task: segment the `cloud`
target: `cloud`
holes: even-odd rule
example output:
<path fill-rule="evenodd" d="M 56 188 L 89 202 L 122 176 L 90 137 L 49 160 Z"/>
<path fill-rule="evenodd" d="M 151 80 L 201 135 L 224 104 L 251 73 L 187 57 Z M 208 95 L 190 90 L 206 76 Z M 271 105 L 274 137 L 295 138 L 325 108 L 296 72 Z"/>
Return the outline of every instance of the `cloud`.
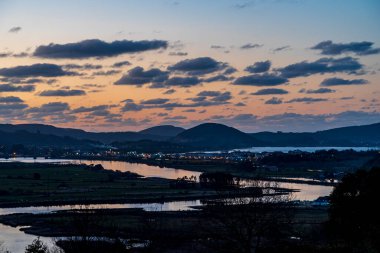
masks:
<path fill-rule="evenodd" d="M 2 77 L 4 78 L 0 78 L 0 81 L 5 82 L 12 84 L 27 84 L 44 83 L 48 83 L 53 82 L 51 81 L 56 79 L 43 80 L 45 79 L 37 78 L 27 78 L 29 79 L 14 77 Z"/>
<path fill-rule="evenodd" d="M 97 105 L 99 106 L 86 107 L 82 107 L 84 106 L 71 110 L 71 113 L 85 113 L 97 111 L 101 110 L 105 110 L 109 108 L 109 106 L 107 105 Z"/>
<path fill-rule="evenodd" d="M 268 59 L 267 61 L 257 62 L 252 65 L 249 66 L 245 68 L 245 71 L 252 73 L 260 73 L 265 72 L 269 70 L 271 66 L 271 63 Z"/>
<path fill-rule="evenodd" d="M 334 90 L 327 88 L 320 88 L 318 89 L 302 89 L 299 91 L 300 93 L 313 94 L 320 94 L 331 93 L 335 93 L 335 90 Z"/>
<path fill-rule="evenodd" d="M 83 90 L 69 90 L 61 89 L 59 90 L 47 90 L 43 91 L 38 95 L 43 96 L 77 96 L 81 96 L 86 95 L 86 92 Z"/>
<path fill-rule="evenodd" d="M 194 102 L 208 101 L 207 100 L 214 102 L 225 102 L 232 99 L 232 97 L 231 92 L 210 91 L 209 91 L 202 91 L 197 94 L 197 97 L 188 99 L 193 101 Z"/>
<path fill-rule="evenodd" d="M 182 116 L 178 115 L 180 116 L 165 117 L 164 119 L 169 120 L 183 120 L 188 118 L 186 116 Z"/>
<path fill-rule="evenodd" d="M 182 52 L 178 51 L 180 52 L 171 52 L 170 51 L 169 56 L 186 56 L 189 54 L 186 52 Z"/>
<path fill-rule="evenodd" d="M 174 89 L 168 89 L 170 90 L 166 90 L 163 94 L 167 94 L 166 95 L 175 93 L 177 91 Z"/>
<path fill-rule="evenodd" d="M 4 84 L 0 84 L 0 92 L 31 92 L 35 90 L 35 86 L 33 85 L 22 85 Z"/>
<path fill-rule="evenodd" d="M 259 48 L 263 46 L 264 45 L 250 43 L 246 43 L 248 44 L 245 44 L 241 46 L 240 45 L 240 49 L 245 50 L 253 49 L 255 48 Z"/>
<path fill-rule="evenodd" d="M 311 49 L 317 50 L 321 50 L 321 54 L 328 55 L 338 55 L 346 53 L 353 53 L 357 55 L 367 55 L 376 54 L 380 53 L 380 48 L 374 48 L 372 47 L 374 43 L 372 42 L 364 41 L 360 42 L 340 43 L 334 43 L 330 40 L 326 40 L 328 41 L 323 41 L 312 47 Z"/>
<path fill-rule="evenodd" d="M 239 85 L 262 86 L 274 86 L 284 84 L 288 82 L 288 79 L 274 74 L 263 74 L 261 75 L 257 74 L 253 74 L 255 75 L 244 76 L 237 78 L 232 84 Z"/>
<path fill-rule="evenodd" d="M 78 64 L 67 64 L 62 66 L 63 68 L 71 70 L 71 69 L 84 70 L 93 70 L 100 69 L 104 66 L 101 65 L 87 64 L 80 65 Z"/>
<path fill-rule="evenodd" d="M 19 26 L 14 27 L 10 28 L 8 32 L 11 33 L 17 33 L 21 31 L 23 29 Z"/>
<path fill-rule="evenodd" d="M 186 99 L 192 102 L 190 103 L 182 103 L 174 101 L 167 99 L 159 98 L 144 100 L 139 103 L 134 102 L 131 98 L 123 101 L 125 103 L 121 110 L 122 112 L 131 111 L 140 111 L 146 109 L 159 109 L 159 108 L 167 110 L 172 110 L 176 108 L 187 108 L 204 107 L 222 105 L 228 104 L 230 99 L 232 99 L 231 92 L 207 91 L 203 91 L 205 92 L 200 92 L 197 96 L 192 98 Z"/>
<path fill-rule="evenodd" d="M 246 106 L 246 104 L 242 102 L 239 102 L 234 105 L 240 107 Z"/>
<path fill-rule="evenodd" d="M 112 65 L 112 67 L 117 68 L 123 67 L 125 66 L 129 66 L 132 64 L 128 61 L 120 61 L 122 62 L 117 62 Z"/>
<path fill-rule="evenodd" d="M 213 76 L 202 80 L 204 82 L 208 83 L 215 82 L 220 81 L 218 82 L 229 81 L 233 79 L 234 78 L 223 75 L 215 75 L 217 76 Z"/>
<path fill-rule="evenodd" d="M 304 103 L 309 104 L 317 102 L 321 102 L 328 101 L 328 99 L 324 98 L 314 98 L 308 97 L 304 97 L 302 98 L 295 98 L 288 101 L 285 103 Z"/>
<path fill-rule="evenodd" d="M 3 118 L 7 118 L 12 120 L 16 118 L 23 118 L 24 114 L 24 110 L 28 107 L 20 98 L 11 96 L 12 97 L 0 97 L 0 116 Z"/>
<path fill-rule="evenodd" d="M 265 104 L 269 104 L 273 105 L 282 104 L 283 102 L 281 98 L 273 97 L 272 98 L 265 101 Z"/>
<path fill-rule="evenodd" d="M 24 111 L 24 115 L 23 120 L 27 120 L 27 122 L 35 121 L 42 122 L 48 121 L 49 123 L 54 124 L 72 122 L 78 118 L 74 115 L 70 114 L 70 107 L 68 103 L 58 102 L 49 102 L 51 103 L 44 104 L 39 107 L 33 107 L 28 109 Z"/>
<path fill-rule="evenodd" d="M 42 115 L 42 114 L 46 116 L 46 115 L 50 115 L 53 113 L 62 112 L 70 109 L 70 107 L 68 103 L 62 102 L 52 102 L 41 105 L 40 107 L 33 107 L 29 109 L 28 110 L 29 113 L 37 113 Z"/>
<path fill-rule="evenodd" d="M 155 105 L 164 104 L 170 101 L 169 99 L 157 98 L 156 99 L 152 99 L 146 100 L 141 101 L 141 104 L 144 105 Z"/>
<path fill-rule="evenodd" d="M 191 75 L 203 75 L 226 69 L 229 65 L 227 63 L 219 62 L 209 57 L 198 57 L 200 58 L 188 59 L 184 60 L 177 63 L 167 68 L 171 71 L 185 73 Z"/>
<path fill-rule="evenodd" d="M 95 76 L 109 76 L 117 74 L 118 74 L 122 71 L 116 70 L 110 70 L 106 71 L 98 71 L 93 73 L 92 75 Z"/>
<path fill-rule="evenodd" d="M 291 47 L 287 45 L 288 46 L 284 46 L 273 49 L 272 52 L 275 53 L 288 50 L 291 50 Z"/>
<path fill-rule="evenodd" d="M 19 58 L 25 57 L 29 56 L 29 54 L 25 52 L 18 53 L 8 52 L 0 52 L 0 58 L 14 57 Z"/>
<path fill-rule="evenodd" d="M 42 45 L 37 47 L 32 56 L 43 58 L 51 58 L 58 59 L 62 58 L 69 59 L 81 59 L 95 57 L 109 57 L 116 56 L 127 53 L 137 53 L 150 50 L 162 49 L 166 49 L 168 45 L 168 41 L 158 40 L 149 40 L 135 41 L 123 40 L 119 41 L 107 42 L 97 39 L 93 39 L 89 40 L 84 40 L 79 42 L 64 44 L 56 44 L 52 43 L 48 45 Z"/>
<path fill-rule="evenodd" d="M 13 96 L 10 96 L 6 97 L 0 97 L 0 103 L 6 103 L 4 104 L 13 103 L 22 103 L 24 102 L 21 98 Z"/>
<path fill-rule="evenodd" d="M 237 69 L 233 67 L 227 67 L 223 72 L 222 74 L 225 75 L 229 75 L 234 73 L 237 72 Z"/>
<path fill-rule="evenodd" d="M 130 70 L 129 70 L 127 74 L 123 75 L 119 80 L 114 83 L 116 85 L 141 85 L 149 83 L 166 81 L 168 78 L 168 72 L 155 68 L 148 70 L 145 71 L 144 68 L 140 67 L 136 67 Z"/>
<path fill-rule="evenodd" d="M 253 1 L 245 1 L 247 2 L 237 3 L 233 5 L 233 6 L 238 9 L 244 9 L 252 5 L 253 5 Z"/>
<path fill-rule="evenodd" d="M 363 65 L 357 61 L 357 59 L 350 57 L 345 57 L 343 58 L 337 58 L 339 59 L 331 58 L 323 58 L 316 60 L 318 61 L 310 62 L 305 61 L 285 66 L 287 67 L 277 69 L 283 77 L 289 78 L 300 77 L 304 77 L 309 76 L 315 74 L 320 74 L 331 73 L 342 72 L 350 74 L 357 74 L 357 72 L 363 68 Z"/>
<path fill-rule="evenodd" d="M 339 78 L 327 78 L 322 81 L 320 85 L 323 86 L 334 86 L 351 85 L 361 85 L 368 84 L 368 81 L 364 79 L 354 79 L 350 80 Z"/>
<path fill-rule="evenodd" d="M 73 75 L 77 74 L 73 72 L 64 71 L 61 66 L 53 64 L 50 64 L 45 63 L 41 64 L 36 64 L 25 66 L 19 66 L 7 68 L 1 68 L 0 70 L 0 74 L 1 76 L 10 77 L 16 77 L 20 78 L 31 77 L 51 77 L 66 76 Z"/>
<path fill-rule="evenodd" d="M 141 105 L 136 104 L 133 100 L 129 100 L 129 99 L 123 102 L 125 102 L 125 103 L 123 107 L 122 106 L 121 111 L 126 112 L 131 111 L 135 112 L 137 111 L 141 111 L 144 107 Z"/>
<path fill-rule="evenodd" d="M 196 112 L 196 110 L 194 109 L 187 109 L 185 110 L 181 111 L 183 112 Z"/>
<path fill-rule="evenodd" d="M 257 91 L 253 93 L 250 94 L 252 95 L 277 95 L 288 94 L 289 92 L 287 90 L 275 88 L 268 88 L 266 89 L 262 89 Z"/>
<path fill-rule="evenodd" d="M 151 85 L 150 88 L 166 88 L 174 86 L 177 87 L 191 87 L 199 84 L 203 81 L 197 77 L 172 77 L 163 82 L 157 82 Z"/>
<path fill-rule="evenodd" d="M 0 58 L 4 58 L 12 56 L 12 52 L 0 52 Z"/>

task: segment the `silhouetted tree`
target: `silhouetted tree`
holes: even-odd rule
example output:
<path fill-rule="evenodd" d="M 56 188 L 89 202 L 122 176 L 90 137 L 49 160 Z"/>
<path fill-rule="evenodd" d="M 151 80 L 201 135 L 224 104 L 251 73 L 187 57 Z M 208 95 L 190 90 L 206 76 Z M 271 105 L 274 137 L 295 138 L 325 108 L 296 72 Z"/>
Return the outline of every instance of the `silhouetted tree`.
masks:
<path fill-rule="evenodd" d="M 285 195 L 277 194 L 272 190 L 277 187 L 276 183 L 255 182 L 252 188 L 252 197 L 229 197 L 215 203 L 206 205 L 204 209 L 206 217 L 207 223 L 203 224 L 205 235 L 211 239 L 205 243 L 209 246 L 216 248 L 217 252 L 255 253 L 259 250 L 264 240 L 269 241 L 279 243 L 290 231 L 289 227 L 292 215 L 292 211 L 291 195 Z M 264 196 L 257 196 L 257 187 L 262 188 L 267 194 Z M 245 196 L 247 190 L 242 188 Z"/>
<path fill-rule="evenodd" d="M 345 176 L 340 184 L 336 187 L 331 195 L 330 222 L 334 234 L 338 235 L 348 243 L 352 243 L 355 247 L 363 249 L 367 251 L 370 247 L 380 251 L 380 207 L 379 203 L 380 191 L 380 168 L 374 168 L 369 171 L 360 170 L 353 174 L 349 174 Z"/>
<path fill-rule="evenodd" d="M 234 178 L 231 174 L 227 173 L 219 172 L 205 172 L 200 175 L 199 178 L 200 183 L 201 187 L 208 188 L 226 188 L 235 186 L 235 183 Z"/>
<path fill-rule="evenodd" d="M 38 238 L 34 240 L 31 244 L 26 247 L 25 253 L 48 253 L 49 251 L 47 246 L 41 241 L 39 237 Z"/>

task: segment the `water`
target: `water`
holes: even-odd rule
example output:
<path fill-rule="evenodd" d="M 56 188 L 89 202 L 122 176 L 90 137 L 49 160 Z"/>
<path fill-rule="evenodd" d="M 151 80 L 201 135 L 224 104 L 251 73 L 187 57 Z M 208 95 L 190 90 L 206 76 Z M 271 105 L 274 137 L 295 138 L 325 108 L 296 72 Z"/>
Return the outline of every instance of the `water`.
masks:
<path fill-rule="evenodd" d="M 189 177 L 194 175 L 198 178 L 201 172 L 191 171 L 180 169 L 176 169 L 154 166 L 143 164 L 137 163 L 133 163 L 122 161 L 116 161 L 94 160 L 85 160 L 63 159 L 54 159 L 36 158 L 36 159 L 28 157 L 25 158 L 21 157 L 17 157 L 8 159 L 0 158 L 0 162 L 16 162 L 35 163 L 69 163 L 80 164 L 80 163 L 89 165 L 92 164 L 101 164 L 105 169 L 114 171 L 118 170 L 124 172 L 129 171 L 141 175 L 145 177 L 159 177 L 169 179 L 175 179 L 180 178 L 185 176 Z"/>
<path fill-rule="evenodd" d="M 10 227 L 11 226 L 6 226 L 0 223 L 0 243 L 4 243 L 0 246 L 0 252 L 2 249 L 7 250 L 8 250 L 12 253 L 24 253 L 25 251 L 26 246 L 32 243 L 34 239 L 38 238 L 37 237 L 33 235 L 29 235 L 24 233 L 25 232 L 20 231 L 20 227 L 16 228 Z M 54 245 L 54 244 L 51 238 L 44 237 L 40 237 L 40 238 L 44 243 L 50 247 Z"/>
<path fill-rule="evenodd" d="M 140 208 L 146 211 L 179 211 L 194 210 L 190 207 L 195 206 L 201 206 L 202 204 L 200 200 L 194 200 L 192 201 L 176 201 L 160 203 L 145 203 L 123 204 L 97 204 L 85 205 L 85 206 L 86 208 L 95 209 L 112 209 L 135 208 Z M 42 207 L 44 206 L 33 207 L 35 206 L 29 207 L 3 208 L 0 208 L 0 215 L 3 215 L 17 213 L 23 213 L 40 214 L 73 209 L 79 209 L 84 206 L 84 205 L 60 205 L 62 206 L 50 206 Z"/>
<path fill-rule="evenodd" d="M 46 159 L 42 158 L 32 159 L 34 158 L 12 158 L 10 159 L 0 159 L 0 162 L 24 162 L 31 163 L 35 162 L 42 163 L 73 163 L 100 164 L 106 169 L 111 170 L 130 171 L 141 175 L 145 177 L 160 177 L 170 179 L 175 179 L 179 177 L 196 175 L 197 179 L 201 173 L 192 171 L 164 168 L 142 164 L 131 163 L 119 161 L 85 160 Z M 199 199 L 194 201 L 178 201 L 162 203 L 128 204 L 108 204 L 90 205 L 89 208 L 141 208 L 148 211 L 170 211 L 191 210 L 191 206 L 200 206 L 203 204 Z M 16 228 L 11 227 L 0 224 L 0 241 L 5 242 L 5 247 L 13 253 L 23 253 L 26 246 L 32 242 L 37 237 L 32 235 L 28 235 Z M 333 188 L 329 186 L 312 185 L 291 183 L 279 183 L 278 186 L 281 187 L 299 190 L 293 194 L 294 199 L 301 200 L 313 200 L 321 196 L 329 195 Z M 46 213 L 54 211 L 67 210 L 81 207 L 78 205 L 65 205 L 63 206 L 37 207 L 5 208 L 0 208 L 0 215 L 16 213 Z M 41 237 L 41 239 L 49 245 L 53 244 L 51 238 Z"/>
<path fill-rule="evenodd" d="M 51 159 L 39 158 L 35 159 L 31 158 L 13 158 L 9 159 L 0 159 L 0 162 L 7 161 L 7 162 L 48 163 L 72 163 L 97 164 L 101 164 L 105 169 L 114 171 L 119 170 L 124 172 L 129 171 L 136 173 L 145 177 L 159 177 L 169 179 L 176 179 L 180 177 L 187 176 L 189 177 L 193 175 L 199 178 L 201 172 L 191 171 L 180 169 L 163 168 L 144 164 L 132 163 L 121 161 L 86 160 Z M 279 183 L 280 187 L 300 190 L 292 195 L 298 200 L 313 200 L 321 196 L 325 196 L 330 194 L 333 188 L 331 186 L 315 185 L 292 183 Z M 163 211 L 169 211 L 168 207 L 152 204 L 124 204 L 122 208 L 131 208 L 135 207 L 142 208 L 149 211 L 158 208 L 158 209 L 163 208 Z M 176 203 L 177 206 L 170 204 L 173 208 L 171 211 L 186 210 L 187 201 L 181 201 L 177 202 L 169 202 L 172 203 Z M 292 178 L 294 179 L 305 180 L 302 178 Z M 56 210 L 60 210 L 56 206 Z M 0 215 L 2 212 L 0 208 L 0 210 Z M 36 207 L 33 208 L 37 211 Z M 181 209 L 174 209 L 177 208 Z"/>
<path fill-rule="evenodd" d="M 350 150 L 351 149 L 355 151 L 365 151 L 376 150 L 380 150 L 380 147 L 253 147 L 249 148 L 241 149 L 236 149 L 229 151 L 236 151 L 251 152 L 255 153 L 270 152 L 282 152 L 287 153 L 291 151 L 296 151 L 309 152 L 313 152 L 321 150 L 330 150 L 332 149 L 340 151 L 346 150 Z"/>

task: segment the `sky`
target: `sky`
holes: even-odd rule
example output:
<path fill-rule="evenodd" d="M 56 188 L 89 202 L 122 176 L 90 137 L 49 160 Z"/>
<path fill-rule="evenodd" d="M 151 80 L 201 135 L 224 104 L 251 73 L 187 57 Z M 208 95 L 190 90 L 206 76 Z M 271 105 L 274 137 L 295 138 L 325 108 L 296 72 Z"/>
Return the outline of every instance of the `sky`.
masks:
<path fill-rule="evenodd" d="M 157 125 L 174 125 L 188 128 L 206 122 L 222 123 L 247 132 L 272 131 L 300 132 L 321 130 L 344 126 L 369 124 L 380 122 L 380 1 L 376 0 L 131 0 L 54 0 L 0 0 L 0 123 L 24 124 L 37 123 L 96 131 L 134 131 Z"/>

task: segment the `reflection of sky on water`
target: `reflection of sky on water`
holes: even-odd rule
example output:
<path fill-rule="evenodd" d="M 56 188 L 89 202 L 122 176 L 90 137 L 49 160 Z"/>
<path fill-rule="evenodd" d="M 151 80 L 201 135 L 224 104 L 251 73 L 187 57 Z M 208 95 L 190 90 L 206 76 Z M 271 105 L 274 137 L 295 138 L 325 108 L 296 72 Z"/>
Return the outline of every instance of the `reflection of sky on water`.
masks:
<path fill-rule="evenodd" d="M 284 152 L 286 153 L 292 151 L 293 151 L 314 152 L 320 150 L 330 150 L 332 149 L 340 151 L 344 150 L 348 150 L 352 149 L 356 151 L 360 151 L 379 150 L 380 148 L 380 147 L 254 147 L 250 148 L 240 149 L 235 149 L 231 151 L 246 151 L 258 153 L 267 152 Z"/>
<path fill-rule="evenodd" d="M 15 228 L 1 224 L 0 225 L 0 242 L 3 242 L 3 248 L 8 250 L 12 253 L 21 253 L 25 252 L 25 247 L 30 244 L 33 240 L 37 238 L 36 236 L 32 235 L 25 234 L 25 233 L 19 230 L 19 228 Z M 53 245 L 52 240 L 51 238 L 41 237 L 40 238 L 41 240 L 48 245 L 51 246 Z"/>
<path fill-rule="evenodd" d="M 0 208 L 0 215 L 3 215 L 15 213 L 31 213 L 36 214 L 47 213 L 57 211 L 76 209 L 111 209 L 134 208 L 141 208 L 147 211 L 179 211 L 192 210 L 191 206 L 201 206 L 201 200 L 195 200 L 193 201 L 179 201 L 160 203 L 147 203 L 125 204 L 103 204 L 81 205 L 69 205 L 40 207 L 28 207 L 6 208 Z"/>
<path fill-rule="evenodd" d="M 141 175 L 145 177 L 158 177 L 170 179 L 176 179 L 180 177 L 188 176 L 189 177 L 193 175 L 198 178 L 201 172 L 188 171 L 180 169 L 162 168 L 160 167 L 137 163 L 132 163 L 121 161 L 114 161 L 92 160 L 76 160 L 54 159 L 49 159 L 39 158 L 35 159 L 31 158 L 25 158 L 17 157 L 19 158 L 1 159 L 0 158 L 0 162 L 22 162 L 31 163 L 35 162 L 40 163 L 74 163 L 95 164 L 101 164 L 105 169 L 112 170 L 119 170 L 123 172 L 128 171 Z"/>
<path fill-rule="evenodd" d="M 159 177 L 173 179 L 185 176 L 190 176 L 194 175 L 199 177 L 200 172 L 196 172 L 184 170 L 179 170 L 167 168 L 161 168 L 157 166 L 152 166 L 144 164 L 131 163 L 119 161 L 105 161 L 50 159 L 39 158 L 35 159 L 31 158 L 13 158 L 9 159 L 0 159 L 0 161 L 15 162 L 15 161 L 33 163 L 31 162 L 48 163 L 66 163 L 71 162 L 75 163 L 96 164 L 101 164 L 106 169 L 112 170 L 129 171 L 139 174 L 146 177 Z M 161 203 L 133 204 L 99 204 L 86 206 L 86 208 L 142 208 L 148 211 L 168 211 L 191 210 L 190 206 L 199 206 L 203 204 L 199 199 L 194 201 L 180 201 Z M 5 247 L 13 253 L 21 253 L 25 251 L 25 246 L 31 243 L 36 237 L 32 235 L 28 235 L 16 228 L 14 228 L 0 224 L 0 241 L 6 242 Z M 278 183 L 279 187 L 301 190 L 293 194 L 294 199 L 301 200 L 313 200 L 321 196 L 329 195 L 333 188 L 328 186 L 288 183 Z M 76 208 L 80 208 L 80 205 L 68 205 L 64 206 L 36 207 L 8 208 L 0 208 L 0 215 L 15 213 L 45 213 L 54 211 L 65 210 Z M 51 239 L 42 237 L 40 238 L 51 245 Z"/>

